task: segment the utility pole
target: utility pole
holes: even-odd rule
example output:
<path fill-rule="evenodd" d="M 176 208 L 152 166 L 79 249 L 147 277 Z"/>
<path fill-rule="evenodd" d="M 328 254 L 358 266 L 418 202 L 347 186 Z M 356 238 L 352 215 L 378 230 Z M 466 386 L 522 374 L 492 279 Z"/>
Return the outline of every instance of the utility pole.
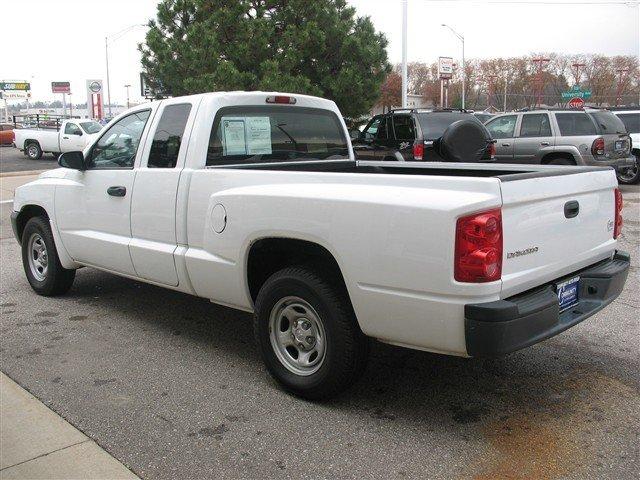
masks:
<path fill-rule="evenodd" d="M 622 95 L 624 83 L 626 79 L 626 75 L 629 71 L 628 67 L 615 70 L 618 75 L 618 79 L 616 91 L 615 102 L 615 106 L 618 106 L 622 99 Z"/>
<path fill-rule="evenodd" d="M 402 23 L 402 108 L 407 108 L 407 90 L 408 86 L 407 57 L 407 45 L 408 11 L 408 0 L 403 0 L 402 3 L 403 12 Z"/>
<path fill-rule="evenodd" d="M 126 101 L 127 109 L 131 108 L 130 107 L 130 104 L 129 89 L 132 86 L 129 84 L 124 85 L 124 86 L 126 89 Z"/>
<path fill-rule="evenodd" d="M 543 73 L 544 65 L 550 61 L 550 58 L 538 57 L 531 60 L 536 66 L 536 78 L 534 84 L 536 85 L 537 93 L 536 105 L 537 107 L 541 106 L 542 97 L 544 84 Z"/>
<path fill-rule="evenodd" d="M 586 64 L 584 63 L 573 63 L 572 66 L 575 70 L 574 75 L 575 85 L 580 85 L 580 69 L 586 66 Z"/>
<path fill-rule="evenodd" d="M 505 78 L 504 92 L 503 107 L 503 112 L 506 112 L 507 108 L 507 91 L 508 81 L 506 77 Z"/>
<path fill-rule="evenodd" d="M 105 47 L 106 69 L 106 73 L 107 93 L 107 97 L 109 117 L 111 118 L 112 116 L 111 106 L 110 91 L 109 70 L 108 47 L 108 37 L 105 37 Z"/>

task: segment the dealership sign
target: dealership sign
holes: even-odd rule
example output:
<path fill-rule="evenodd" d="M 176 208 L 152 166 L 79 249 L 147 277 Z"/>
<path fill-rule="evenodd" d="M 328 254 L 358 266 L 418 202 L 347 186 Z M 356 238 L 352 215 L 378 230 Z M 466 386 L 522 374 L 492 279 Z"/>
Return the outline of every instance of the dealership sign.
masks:
<path fill-rule="evenodd" d="M 453 58 L 449 57 L 439 57 L 438 64 L 438 75 L 440 79 L 448 79 L 452 78 L 453 74 Z"/>
<path fill-rule="evenodd" d="M 69 94 L 71 93 L 70 88 L 70 82 L 51 82 L 52 89 L 52 93 L 58 93 Z"/>
<path fill-rule="evenodd" d="M 0 90 L 7 91 L 31 91 L 30 83 L 26 82 L 12 82 L 0 81 Z"/>
<path fill-rule="evenodd" d="M 103 93 L 102 95 L 103 87 L 102 80 L 86 80 L 87 92 L 87 107 L 90 118 L 96 119 L 100 119 L 104 118 L 104 110 Z"/>
<path fill-rule="evenodd" d="M 591 90 L 581 90 L 580 86 L 574 85 L 569 91 L 565 92 L 561 92 L 561 97 L 563 100 L 567 100 L 575 98 L 579 98 L 585 100 L 590 98 L 592 94 Z"/>

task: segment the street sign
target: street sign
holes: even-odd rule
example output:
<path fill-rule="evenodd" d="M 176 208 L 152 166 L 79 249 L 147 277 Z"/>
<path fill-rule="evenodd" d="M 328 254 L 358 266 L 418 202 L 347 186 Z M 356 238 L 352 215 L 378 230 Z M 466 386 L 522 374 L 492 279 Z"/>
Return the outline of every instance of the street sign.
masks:
<path fill-rule="evenodd" d="M 7 91 L 30 91 L 30 83 L 26 82 L 12 82 L 0 81 L 0 90 Z"/>
<path fill-rule="evenodd" d="M 58 93 L 69 94 L 71 93 L 70 88 L 70 82 L 51 82 L 52 89 L 52 93 Z"/>
<path fill-rule="evenodd" d="M 573 97 L 568 103 L 569 108 L 573 108 L 578 109 L 583 107 L 585 103 L 585 102 L 582 98 L 578 97 Z"/>
<path fill-rule="evenodd" d="M 453 74 L 453 58 L 449 57 L 439 57 L 438 62 L 438 74 L 440 79 L 448 79 L 452 78 Z"/>
<path fill-rule="evenodd" d="M 564 100 L 568 100 L 573 98 L 577 98 L 588 99 L 592 96 L 591 90 L 581 90 L 580 85 L 574 85 L 570 90 L 565 92 L 561 92 L 561 98 Z"/>

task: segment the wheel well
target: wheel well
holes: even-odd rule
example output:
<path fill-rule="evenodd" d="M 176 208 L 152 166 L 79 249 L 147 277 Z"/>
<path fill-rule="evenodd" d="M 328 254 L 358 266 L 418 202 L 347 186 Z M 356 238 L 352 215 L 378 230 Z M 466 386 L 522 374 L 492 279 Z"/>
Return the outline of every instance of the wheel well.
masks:
<path fill-rule="evenodd" d="M 49 218 L 45 209 L 39 206 L 35 205 L 28 205 L 23 207 L 18 216 L 16 221 L 17 229 L 18 240 L 21 241 L 23 232 L 27 222 L 31 218 L 40 216 L 45 218 L 48 222 Z"/>
<path fill-rule="evenodd" d="M 633 148 L 631 153 L 636 156 L 640 156 L 640 149 L 636 148 Z"/>
<path fill-rule="evenodd" d="M 346 290 L 346 286 L 338 264 L 332 254 L 325 248 L 318 244 L 312 242 L 294 239 L 280 238 L 266 238 L 255 242 L 251 247 L 248 258 L 247 269 L 248 284 L 251 298 L 255 301 L 261 287 L 271 275 L 284 268 L 295 265 L 310 265 L 335 279 Z"/>
<path fill-rule="evenodd" d="M 558 159 L 565 159 L 571 161 L 575 166 L 576 162 L 574 157 L 571 153 L 565 152 L 553 152 L 555 153 L 550 153 L 544 156 L 541 160 L 541 164 L 547 165 L 552 161 Z"/>

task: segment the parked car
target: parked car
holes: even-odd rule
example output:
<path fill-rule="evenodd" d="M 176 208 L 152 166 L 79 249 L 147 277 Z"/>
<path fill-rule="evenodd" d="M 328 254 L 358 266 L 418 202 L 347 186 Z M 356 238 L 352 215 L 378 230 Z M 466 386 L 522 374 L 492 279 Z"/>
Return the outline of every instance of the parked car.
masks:
<path fill-rule="evenodd" d="M 15 236 L 20 243 L 26 277 L 36 294 L 61 295 L 71 288 L 77 267 L 87 266 L 205 298 L 254 314 L 255 337 L 267 369 L 287 390 L 310 399 L 332 396 L 353 383 L 365 365 L 370 337 L 396 345 L 463 357 L 506 354 L 554 336 L 604 308 L 621 293 L 628 273 L 630 256 L 618 250 L 622 203 L 613 170 L 603 168 L 413 162 L 355 162 L 346 127 L 334 102 L 310 96 L 259 92 L 222 92 L 167 99 L 135 107 L 120 115 L 82 152 L 63 152 L 58 161 L 63 168 L 45 172 L 37 180 L 16 188 L 11 218 Z"/>
<path fill-rule="evenodd" d="M 476 116 L 484 125 L 489 120 L 495 116 L 495 114 L 487 112 L 482 111 L 480 112 L 474 112 L 474 116 Z"/>
<path fill-rule="evenodd" d="M 637 164 L 630 152 L 631 140 L 623 124 L 611 111 L 591 109 L 587 110 L 539 110 L 499 114 L 485 124 L 493 138 L 497 139 L 496 150 L 497 161 L 501 163 L 549 164 L 554 165 L 610 166 L 615 168 L 618 176 L 623 175 Z"/>
<path fill-rule="evenodd" d="M 0 126 L 0 145 L 12 145 L 14 141 L 14 125 L 9 123 L 2 123 Z"/>
<path fill-rule="evenodd" d="M 41 158 L 44 153 L 51 153 L 57 155 L 64 152 L 81 150 L 95 139 L 102 128 L 101 124 L 89 119 L 49 119 L 37 123 L 36 128 L 23 128 L 15 130 L 15 145 L 31 159 L 36 160 Z"/>
<path fill-rule="evenodd" d="M 477 148 L 478 154 L 468 158 L 464 161 L 472 162 L 493 160 L 494 143 L 480 120 L 469 111 L 448 109 L 431 110 L 415 109 L 401 109 L 378 115 L 372 118 L 358 137 L 353 139 L 353 147 L 357 160 L 408 161 L 450 161 L 442 156 L 438 146 L 438 141 L 450 125 L 461 120 L 470 120 L 480 125 L 485 134 Z"/>
<path fill-rule="evenodd" d="M 625 184 L 634 184 L 639 183 L 640 179 L 640 109 L 616 109 L 612 111 L 624 124 L 628 133 L 630 134 L 632 146 L 632 153 L 635 157 L 636 163 L 633 168 L 619 174 L 618 177 L 619 182 Z"/>

